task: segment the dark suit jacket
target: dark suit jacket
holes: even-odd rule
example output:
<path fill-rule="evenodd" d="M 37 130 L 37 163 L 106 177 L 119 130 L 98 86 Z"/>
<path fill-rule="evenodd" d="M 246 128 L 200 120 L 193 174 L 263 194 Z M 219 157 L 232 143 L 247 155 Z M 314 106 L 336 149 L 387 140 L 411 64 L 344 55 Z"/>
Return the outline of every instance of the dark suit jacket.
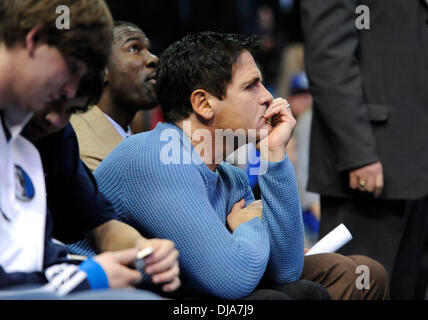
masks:
<path fill-rule="evenodd" d="M 424 0 L 300 0 L 302 24 L 305 40 L 305 63 L 314 102 L 310 155 L 310 172 L 308 190 L 331 196 L 350 196 L 356 194 L 348 188 L 348 174 L 350 170 L 378 161 L 382 162 L 384 173 L 384 189 L 381 197 L 391 199 L 416 199 L 428 194 L 428 8 Z M 358 5 L 366 5 L 370 10 L 370 30 L 357 30 L 355 22 L 358 16 L 355 12 Z"/>
<path fill-rule="evenodd" d="M 99 190 L 94 177 L 88 168 L 81 160 L 79 156 L 79 147 L 75 133 L 71 125 L 67 124 L 65 128 L 56 133 L 50 135 L 38 140 L 35 144 L 39 151 L 43 164 L 46 180 L 47 204 L 52 216 L 54 225 L 53 234 L 54 238 L 64 243 L 71 243 L 85 238 L 84 232 L 92 229 L 110 220 L 115 219 L 115 214 L 112 205 L 107 199 Z"/>

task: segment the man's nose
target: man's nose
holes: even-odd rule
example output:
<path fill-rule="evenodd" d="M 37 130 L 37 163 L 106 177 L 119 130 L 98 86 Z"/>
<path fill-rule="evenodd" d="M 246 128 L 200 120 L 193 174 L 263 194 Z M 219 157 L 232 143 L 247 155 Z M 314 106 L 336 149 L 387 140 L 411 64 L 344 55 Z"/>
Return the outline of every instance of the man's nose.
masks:
<path fill-rule="evenodd" d="M 263 84 L 261 84 L 263 91 L 262 95 L 261 96 L 259 102 L 262 105 L 266 105 L 267 108 L 270 104 L 271 104 L 273 100 L 273 96 L 272 95 L 266 88 Z"/>
<path fill-rule="evenodd" d="M 158 63 L 159 59 L 156 55 L 152 54 L 149 50 L 148 52 L 147 50 L 144 62 L 146 67 L 156 68 L 156 67 Z"/>

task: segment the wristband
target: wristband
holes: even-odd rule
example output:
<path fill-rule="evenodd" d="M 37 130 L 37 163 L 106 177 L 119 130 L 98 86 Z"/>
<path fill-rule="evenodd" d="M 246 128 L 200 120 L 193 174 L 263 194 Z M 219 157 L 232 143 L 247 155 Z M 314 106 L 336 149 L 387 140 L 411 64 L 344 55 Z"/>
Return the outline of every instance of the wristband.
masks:
<path fill-rule="evenodd" d="M 95 260 L 91 259 L 85 261 L 79 266 L 81 270 L 85 271 L 87 274 L 87 278 L 91 289 L 102 289 L 109 288 L 109 285 L 107 277 L 102 267 Z"/>

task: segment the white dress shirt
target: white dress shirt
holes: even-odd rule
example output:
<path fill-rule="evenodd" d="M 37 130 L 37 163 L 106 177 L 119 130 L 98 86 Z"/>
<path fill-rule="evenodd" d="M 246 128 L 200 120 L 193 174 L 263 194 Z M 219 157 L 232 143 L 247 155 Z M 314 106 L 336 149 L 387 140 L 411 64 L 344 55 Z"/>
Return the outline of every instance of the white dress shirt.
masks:
<path fill-rule="evenodd" d="M 132 133 L 130 127 L 131 126 L 128 126 L 128 130 L 126 133 L 125 131 L 118 123 L 106 114 L 104 112 L 104 114 L 107 118 L 112 124 L 117 131 L 124 139 L 132 135 Z"/>

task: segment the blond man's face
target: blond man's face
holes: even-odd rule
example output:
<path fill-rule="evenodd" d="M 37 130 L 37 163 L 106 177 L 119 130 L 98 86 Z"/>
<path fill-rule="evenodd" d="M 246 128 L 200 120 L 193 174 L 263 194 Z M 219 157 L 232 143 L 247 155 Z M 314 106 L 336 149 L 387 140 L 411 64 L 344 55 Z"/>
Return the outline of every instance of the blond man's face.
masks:
<path fill-rule="evenodd" d="M 32 54 L 25 59 L 21 69 L 19 78 L 17 82 L 15 90 L 17 94 L 20 108 L 32 112 L 39 112 L 44 110 L 46 106 L 75 96 L 81 78 L 86 70 L 86 68 L 82 62 L 72 58 L 67 59 L 63 57 L 59 50 L 46 44 L 39 44 L 34 50 Z"/>

